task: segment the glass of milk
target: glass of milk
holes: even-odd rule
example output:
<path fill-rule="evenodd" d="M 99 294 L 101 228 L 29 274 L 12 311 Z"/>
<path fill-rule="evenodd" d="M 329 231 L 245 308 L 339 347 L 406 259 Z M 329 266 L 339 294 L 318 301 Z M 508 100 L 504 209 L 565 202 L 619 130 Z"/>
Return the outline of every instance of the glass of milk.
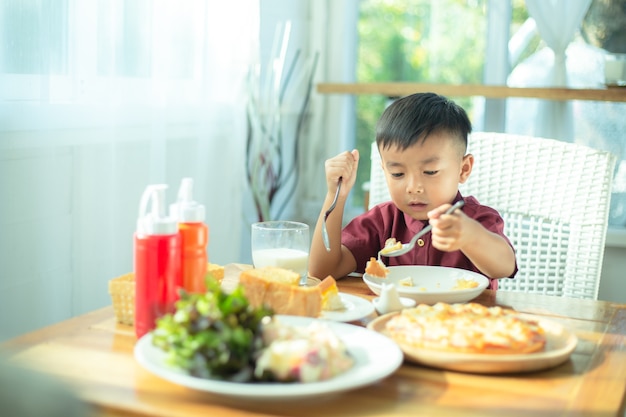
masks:
<path fill-rule="evenodd" d="M 308 224 L 298 222 L 278 220 L 253 223 L 251 231 L 251 244 L 253 264 L 255 268 L 274 266 L 294 271 L 300 275 L 300 285 L 306 285 L 308 276 L 308 263 L 310 244 L 310 233 Z"/>

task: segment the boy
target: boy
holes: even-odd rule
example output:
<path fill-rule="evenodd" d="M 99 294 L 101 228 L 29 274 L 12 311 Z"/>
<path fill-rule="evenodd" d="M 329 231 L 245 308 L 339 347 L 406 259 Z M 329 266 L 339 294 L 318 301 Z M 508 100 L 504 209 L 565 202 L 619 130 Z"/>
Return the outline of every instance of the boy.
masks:
<path fill-rule="evenodd" d="M 384 111 L 377 125 L 376 140 L 391 198 L 390 202 L 382 203 L 354 219 L 342 230 L 342 218 L 347 197 L 355 182 L 359 158 L 358 151 L 344 152 L 326 161 L 325 169 L 328 191 L 312 239 L 309 264 L 309 274 L 318 277 L 332 276 L 341 277 L 355 271 L 362 273 L 370 257 L 376 257 L 389 237 L 405 243 L 430 222 L 433 227 L 409 253 L 396 257 L 382 258 L 385 265 L 431 265 L 461 268 L 481 273 L 490 279 L 490 289 L 497 289 L 497 278 L 513 277 L 518 270 L 513 248 L 503 232 L 503 219 L 494 209 L 481 205 L 473 196 L 462 198 L 457 185 L 466 181 L 471 173 L 474 160 L 472 154 L 466 154 L 468 136 L 471 131 L 471 124 L 466 113 L 461 107 L 444 97 L 431 93 L 418 93 L 397 100 Z M 325 212 L 332 202 L 340 176 L 342 184 L 336 208 L 328 217 L 327 224 L 331 251 L 326 251 L 321 230 Z M 464 199 L 465 206 L 446 216 L 444 211 L 460 199 Z"/>

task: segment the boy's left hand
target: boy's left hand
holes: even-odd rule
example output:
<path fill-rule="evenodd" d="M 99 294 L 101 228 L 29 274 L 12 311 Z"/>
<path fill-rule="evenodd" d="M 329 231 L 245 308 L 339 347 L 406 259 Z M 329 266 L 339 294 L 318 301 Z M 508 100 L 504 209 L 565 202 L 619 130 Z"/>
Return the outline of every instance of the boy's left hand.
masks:
<path fill-rule="evenodd" d="M 432 226 L 431 235 L 432 244 L 436 249 L 447 252 L 459 250 L 470 243 L 473 235 L 471 231 L 473 229 L 475 221 L 467 216 L 459 209 L 455 210 L 452 214 L 445 214 L 445 212 L 452 204 L 444 204 L 435 209 L 428 212 L 429 222 Z"/>

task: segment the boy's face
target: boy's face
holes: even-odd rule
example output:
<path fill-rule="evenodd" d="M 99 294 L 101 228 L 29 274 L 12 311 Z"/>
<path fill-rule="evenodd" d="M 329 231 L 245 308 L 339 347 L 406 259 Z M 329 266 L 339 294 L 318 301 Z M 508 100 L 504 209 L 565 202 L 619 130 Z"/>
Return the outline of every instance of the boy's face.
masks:
<path fill-rule="evenodd" d="M 465 182 L 471 171 L 473 163 L 473 155 L 463 155 L 464 150 L 456 138 L 447 133 L 442 132 L 430 134 L 425 141 L 421 141 L 404 150 L 394 147 L 380 150 L 383 168 L 392 200 L 399 209 L 413 218 L 419 220 L 424 220 L 428 219 L 427 213 L 445 203 L 452 203 L 458 191 L 458 184 Z"/>

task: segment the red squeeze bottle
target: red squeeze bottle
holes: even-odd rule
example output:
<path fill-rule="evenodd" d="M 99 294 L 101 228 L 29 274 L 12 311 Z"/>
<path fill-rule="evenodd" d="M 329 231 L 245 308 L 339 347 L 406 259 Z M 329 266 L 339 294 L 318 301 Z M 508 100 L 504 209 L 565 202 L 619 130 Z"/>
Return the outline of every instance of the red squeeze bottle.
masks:
<path fill-rule="evenodd" d="M 175 311 L 175 303 L 179 297 L 178 289 L 181 285 L 180 260 L 181 240 L 176 221 L 164 215 L 164 192 L 167 185 L 152 185 L 147 187 L 141 199 L 139 217 L 137 224 L 137 230 L 134 237 L 135 308 L 135 332 L 138 339 L 156 327 L 156 319 L 164 315 Z M 152 202 L 151 213 L 146 213 L 147 205 L 150 198 Z"/>
<path fill-rule="evenodd" d="M 208 261 L 207 247 L 208 243 L 208 226 L 204 223 L 205 217 L 205 207 L 193 200 L 193 178 L 183 178 L 179 190 L 177 203 L 170 205 L 170 215 L 177 219 L 181 238 L 181 267 L 183 288 L 190 293 L 202 293 L 206 292 L 205 278 Z"/>

